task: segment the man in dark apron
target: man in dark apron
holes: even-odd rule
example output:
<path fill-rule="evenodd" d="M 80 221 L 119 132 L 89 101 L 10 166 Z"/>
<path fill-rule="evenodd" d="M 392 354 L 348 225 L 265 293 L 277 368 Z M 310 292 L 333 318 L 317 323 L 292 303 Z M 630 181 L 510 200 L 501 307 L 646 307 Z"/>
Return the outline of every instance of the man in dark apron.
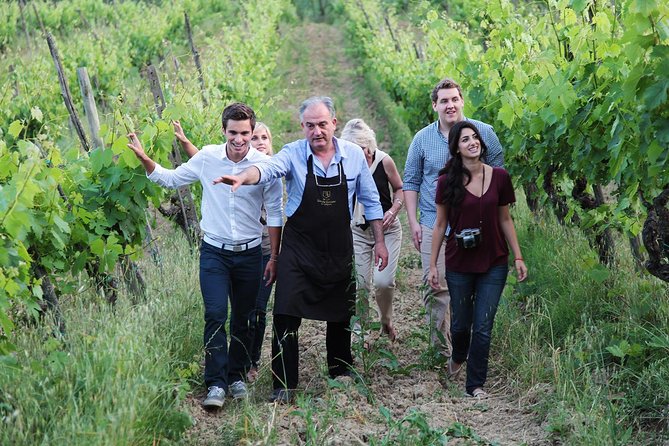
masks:
<path fill-rule="evenodd" d="M 268 160 L 246 170 L 237 176 L 224 176 L 214 182 L 231 183 L 233 191 L 243 184 L 263 183 L 282 176 L 286 177 L 288 199 L 285 210 L 288 217 L 278 261 L 274 311 L 274 333 L 272 349 L 273 401 L 286 402 L 292 398 L 292 390 L 297 387 L 299 362 L 298 331 L 302 318 L 327 321 L 326 342 L 328 367 L 330 378 L 348 374 L 352 363 L 350 321 L 355 306 L 355 279 L 353 275 L 353 247 L 350 226 L 354 197 L 364 205 L 375 236 L 375 260 L 381 270 L 387 265 L 388 255 L 383 236 L 382 223 L 383 214 L 377 190 L 361 148 L 354 144 L 334 137 L 336 126 L 335 110 L 331 99 L 326 97 L 314 97 L 304 101 L 300 107 L 301 124 L 306 138 L 286 145 L 280 152 Z"/>

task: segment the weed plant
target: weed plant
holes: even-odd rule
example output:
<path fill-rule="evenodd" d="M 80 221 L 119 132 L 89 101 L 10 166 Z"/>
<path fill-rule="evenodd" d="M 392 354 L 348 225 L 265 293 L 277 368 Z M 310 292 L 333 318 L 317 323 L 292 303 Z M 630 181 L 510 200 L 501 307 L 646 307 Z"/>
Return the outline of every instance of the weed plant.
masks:
<path fill-rule="evenodd" d="M 510 375 L 518 378 L 522 388 L 535 389 L 548 382 L 553 389 L 540 405 L 549 419 L 549 428 L 556 436 L 569 444 L 653 444 L 661 438 L 668 439 L 667 412 L 669 405 L 669 287 L 664 283 L 636 270 L 624 239 L 617 244 L 618 256 L 615 267 L 605 268 L 598 263 L 596 255 L 580 232 L 561 226 L 547 215 L 533 217 L 524 205 L 518 204 L 513 211 L 524 255 L 531 271 L 528 283 L 516 283 L 512 278 L 507 286 L 495 327 L 493 351 L 504 352 L 497 359 Z"/>
<path fill-rule="evenodd" d="M 193 332 L 201 333 L 201 313 L 196 260 L 182 239 L 163 250 L 163 276 L 155 265 L 146 267 L 148 288 L 146 301 L 132 306 L 129 299 L 123 298 L 112 308 L 88 291 L 78 295 L 63 298 L 62 306 L 67 328 L 66 336 L 55 339 L 47 321 L 42 321 L 39 327 L 27 327 L 18 335 L 16 355 L 4 357 L 0 365 L 0 445 L 64 444 L 71 445 L 169 444 L 177 441 L 191 424 L 190 416 L 178 406 L 196 378 L 191 371 L 197 369 L 202 349 L 200 336 L 193 336 Z"/>

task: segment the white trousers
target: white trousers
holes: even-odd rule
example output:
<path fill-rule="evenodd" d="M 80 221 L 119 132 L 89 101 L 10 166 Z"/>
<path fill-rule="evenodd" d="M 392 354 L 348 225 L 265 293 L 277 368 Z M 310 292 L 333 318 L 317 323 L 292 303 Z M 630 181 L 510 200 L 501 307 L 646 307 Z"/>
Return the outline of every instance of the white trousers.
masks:
<path fill-rule="evenodd" d="M 382 324 L 388 324 L 392 321 L 393 311 L 392 303 L 395 287 L 395 279 L 398 263 L 402 237 L 402 229 L 399 219 L 395 219 L 394 223 L 384 232 L 385 242 L 389 254 L 387 267 L 383 271 L 379 271 L 374 265 L 374 248 L 375 242 L 371 227 L 364 230 L 353 224 L 352 230 L 355 258 L 356 271 L 358 290 L 362 289 L 366 291 L 363 295 L 368 298 L 373 294 L 377 302 L 379 318 Z M 362 308 L 362 312 L 357 315 L 362 318 L 367 318 L 366 310 L 368 303 L 364 301 L 363 305 L 358 305 L 358 308 Z"/>

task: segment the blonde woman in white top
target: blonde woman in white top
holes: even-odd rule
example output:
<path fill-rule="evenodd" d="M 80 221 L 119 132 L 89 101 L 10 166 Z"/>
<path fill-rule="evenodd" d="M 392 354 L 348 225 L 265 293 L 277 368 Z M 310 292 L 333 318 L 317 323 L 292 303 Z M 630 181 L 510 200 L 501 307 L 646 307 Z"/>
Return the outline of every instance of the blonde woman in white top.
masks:
<path fill-rule="evenodd" d="M 377 302 L 382 331 L 393 342 L 397 336 L 397 331 L 393 323 L 393 308 L 392 304 L 395 287 L 395 278 L 399 257 L 403 229 L 397 216 L 403 205 L 402 179 L 392 158 L 386 153 L 378 149 L 374 131 L 361 119 L 353 119 L 346 124 L 340 137 L 360 146 L 364 152 L 380 197 L 381 204 L 384 212 L 383 223 L 384 236 L 389 255 L 388 266 L 381 272 L 373 265 L 374 255 L 374 236 L 364 216 L 364 208 L 360 203 L 356 203 L 353 220 L 351 225 L 353 237 L 358 288 L 365 292 L 357 297 L 369 298 L 372 294 Z M 367 322 L 367 302 L 358 308 L 362 308 L 358 315 L 362 322 Z M 360 332 L 359 323 L 353 330 Z"/>

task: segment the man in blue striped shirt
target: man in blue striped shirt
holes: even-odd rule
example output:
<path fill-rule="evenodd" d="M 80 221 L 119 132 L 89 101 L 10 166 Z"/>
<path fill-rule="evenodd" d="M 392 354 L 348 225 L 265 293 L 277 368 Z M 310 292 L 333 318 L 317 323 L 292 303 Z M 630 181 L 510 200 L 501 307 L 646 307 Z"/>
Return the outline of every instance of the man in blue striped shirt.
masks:
<path fill-rule="evenodd" d="M 417 132 L 409 148 L 404 173 L 404 183 L 403 187 L 408 218 L 414 246 L 421 254 L 423 273 L 423 280 L 426 284 L 423 298 L 431 331 L 431 343 L 439 347 L 445 356 L 450 357 L 451 352 L 450 319 L 450 298 L 444 277 L 440 278 L 441 288 L 439 292 L 430 291 L 430 287 L 425 281 L 429 272 L 432 237 L 432 230 L 436 220 L 435 194 L 439 170 L 443 168 L 450 157 L 448 146 L 448 135 L 451 128 L 455 123 L 465 120 L 473 123 L 478 129 L 488 149 L 484 162 L 492 166 L 503 166 L 503 154 L 500 142 L 492 127 L 488 124 L 465 117 L 463 113 L 464 101 L 461 88 L 453 79 L 445 78 L 434 87 L 431 96 L 433 108 L 439 119 Z M 444 256 L 439 256 L 438 271 L 445 271 Z M 417 210 L 420 210 L 420 220 L 417 219 Z"/>

